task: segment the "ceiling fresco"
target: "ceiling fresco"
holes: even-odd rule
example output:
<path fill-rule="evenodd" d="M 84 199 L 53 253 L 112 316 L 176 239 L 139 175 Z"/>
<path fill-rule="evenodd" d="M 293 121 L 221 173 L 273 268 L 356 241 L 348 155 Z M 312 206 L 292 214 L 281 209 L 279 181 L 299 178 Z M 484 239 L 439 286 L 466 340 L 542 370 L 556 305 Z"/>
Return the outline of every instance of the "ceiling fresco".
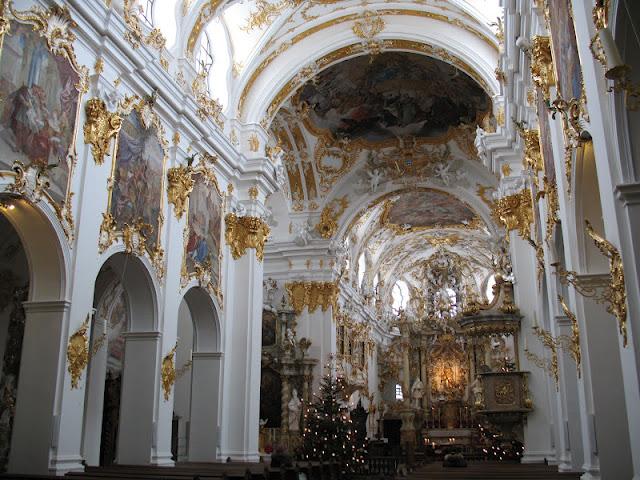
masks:
<path fill-rule="evenodd" d="M 405 231 L 463 226 L 472 226 L 478 222 L 478 218 L 472 209 L 452 195 L 438 190 L 429 189 L 404 193 L 396 201 L 386 200 L 381 217 L 381 223 L 385 226 L 396 226 Z"/>
<path fill-rule="evenodd" d="M 450 64 L 422 55 L 397 52 L 388 52 L 373 56 L 363 56 L 344 61 L 325 70 L 301 88 L 294 98 L 293 104 L 309 106 L 305 125 L 317 135 L 329 135 L 337 139 L 363 140 L 370 143 L 383 142 L 403 137 L 436 138 L 445 135 L 450 128 L 465 124 L 479 123 L 484 115 L 490 110 L 490 99 L 478 84 L 468 76 Z"/>

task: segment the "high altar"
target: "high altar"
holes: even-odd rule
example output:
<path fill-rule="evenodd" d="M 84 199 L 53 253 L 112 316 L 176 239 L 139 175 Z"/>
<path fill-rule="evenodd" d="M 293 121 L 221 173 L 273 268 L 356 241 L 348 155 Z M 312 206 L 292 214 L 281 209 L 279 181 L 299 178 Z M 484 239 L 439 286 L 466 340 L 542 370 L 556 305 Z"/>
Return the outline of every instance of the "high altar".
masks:
<path fill-rule="evenodd" d="M 524 415 L 533 408 L 527 386 L 527 372 L 519 372 L 517 345 L 521 317 L 513 301 L 513 286 L 507 275 L 496 275 L 496 283 L 491 287 L 492 301 L 479 302 L 473 294 L 465 295 L 450 259 L 443 257 L 441 265 L 429 264 L 426 276 L 427 293 L 420 302 L 415 297 L 408 309 L 400 313 L 395 329 L 396 337 L 389 347 L 378 356 L 382 391 L 384 399 L 383 436 L 390 438 L 399 437 L 392 431 L 400 427 L 400 440 L 402 444 L 428 445 L 435 449 L 450 446 L 471 449 L 480 447 L 479 426 L 490 425 L 502 432 L 506 440 L 521 440 Z"/>

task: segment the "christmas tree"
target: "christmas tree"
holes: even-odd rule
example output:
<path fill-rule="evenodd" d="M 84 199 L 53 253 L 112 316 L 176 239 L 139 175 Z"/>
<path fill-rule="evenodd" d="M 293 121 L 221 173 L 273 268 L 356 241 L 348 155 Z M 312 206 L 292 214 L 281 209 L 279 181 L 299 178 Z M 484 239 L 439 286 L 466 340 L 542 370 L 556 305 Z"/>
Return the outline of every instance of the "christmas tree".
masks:
<path fill-rule="evenodd" d="M 301 450 L 301 458 L 305 460 L 335 462 L 343 474 L 355 472 L 364 464 L 365 445 L 357 441 L 357 433 L 351 420 L 344 401 L 344 382 L 342 377 L 335 378 L 329 373 L 322 378 L 319 395 L 314 396 L 314 402 L 307 408 L 304 418 L 304 426 Z"/>

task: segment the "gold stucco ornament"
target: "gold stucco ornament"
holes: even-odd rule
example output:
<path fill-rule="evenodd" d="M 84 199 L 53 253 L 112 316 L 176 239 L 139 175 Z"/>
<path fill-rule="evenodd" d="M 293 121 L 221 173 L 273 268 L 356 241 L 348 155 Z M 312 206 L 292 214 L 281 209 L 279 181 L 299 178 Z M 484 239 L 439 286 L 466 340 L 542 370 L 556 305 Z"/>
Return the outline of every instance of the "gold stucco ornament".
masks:
<path fill-rule="evenodd" d="M 116 113 L 111 113 L 107 109 L 104 101 L 98 98 L 92 98 L 87 101 L 85 108 L 86 118 L 83 131 L 85 144 L 90 144 L 94 160 L 97 165 L 103 165 L 105 155 L 109 155 L 108 151 L 109 149 L 111 138 L 116 136 L 122 125 L 122 118 Z"/>
<path fill-rule="evenodd" d="M 168 402 L 171 389 L 176 379 L 176 375 L 174 359 L 175 354 L 177 347 L 177 343 L 164 357 L 162 362 L 161 371 L 162 384 L 164 397 L 164 400 Z"/>
<path fill-rule="evenodd" d="M 296 313 L 301 313 L 306 306 L 308 309 L 309 313 L 313 313 L 319 306 L 324 313 L 331 306 L 335 307 L 339 290 L 337 284 L 333 282 L 312 282 L 296 281 L 285 284 L 289 301 Z"/>
<path fill-rule="evenodd" d="M 78 329 L 69 339 L 67 349 L 68 372 L 71 376 L 71 388 L 75 389 L 79 387 L 79 381 L 83 371 L 86 367 L 89 359 L 89 355 L 87 331 L 89 326 L 89 314 L 86 319 Z"/>
<path fill-rule="evenodd" d="M 511 195 L 507 195 L 499 199 L 493 204 L 492 213 L 494 217 L 509 231 L 514 230 L 518 230 L 519 235 L 525 240 L 530 238 L 531 234 L 531 224 L 533 221 L 533 212 L 531 194 L 528 189 L 524 189 L 519 192 Z"/>
<path fill-rule="evenodd" d="M 225 236 L 225 240 L 230 247 L 233 258 L 237 260 L 243 256 L 247 248 L 254 248 L 256 251 L 256 256 L 259 261 L 262 261 L 264 257 L 264 246 L 270 233 L 270 228 L 261 218 L 248 216 L 239 217 L 233 213 L 228 213 L 225 218 L 226 229 Z"/>

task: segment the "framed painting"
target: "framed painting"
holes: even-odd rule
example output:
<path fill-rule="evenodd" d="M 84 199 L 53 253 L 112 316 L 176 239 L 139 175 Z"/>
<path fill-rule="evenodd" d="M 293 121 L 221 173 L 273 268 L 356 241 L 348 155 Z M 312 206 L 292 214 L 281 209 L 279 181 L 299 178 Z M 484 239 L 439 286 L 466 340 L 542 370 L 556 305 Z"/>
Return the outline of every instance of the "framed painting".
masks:
<path fill-rule="evenodd" d="M 101 253 L 120 237 L 124 243 L 126 252 L 141 255 L 147 254 L 155 266 L 160 279 L 164 274 L 163 261 L 164 254 L 161 244 L 165 182 L 165 172 L 167 156 L 167 143 L 164 137 L 164 130 L 157 115 L 152 109 L 153 100 L 136 97 L 126 97 L 118 107 L 118 113 L 123 119 L 121 128 L 115 141 L 111 175 L 109 179 L 109 196 L 108 205 L 101 228 L 100 247 Z"/>
<path fill-rule="evenodd" d="M 189 195 L 187 210 L 187 227 L 185 231 L 185 248 L 182 272 L 183 284 L 194 278 L 198 279 L 201 285 L 206 288 L 222 302 L 221 279 L 224 197 L 213 172 L 209 169 L 203 167 L 195 170 L 193 174 L 193 189 Z"/>
<path fill-rule="evenodd" d="M 33 201 L 45 198 L 51 201 L 69 239 L 73 237 L 73 218 L 70 211 L 71 181 L 76 160 L 76 136 L 82 96 L 88 89 L 88 69 L 78 64 L 73 47 L 75 36 L 72 29 L 77 27 L 66 7 L 55 6 L 47 10 L 36 8 L 25 11 L 15 11 L 11 2 L 3 2 L 0 11 L 6 26 L 0 34 L 0 170 L 13 170 L 15 178 L 13 193 L 26 195 Z"/>
<path fill-rule="evenodd" d="M 574 24 L 570 1 L 565 0 L 547 0 L 545 12 L 549 31 L 551 35 L 552 53 L 555 69 L 559 96 L 567 101 L 571 99 L 581 99 L 583 95 L 583 80 Z"/>
<path fill-rule="evenodd" d="M 547 210 L 545 238 L 547 242 L 553 233 L 555 225 L 559 222 L 558 214 L 559 206 L 555 166 L 551 136 L 551 125 L 549 119 L 549 113 L 545 103 L 544 94 L 541 87 L 537 87 L 536 96 L 539 130 L 539 134 L 540 150 L 543 158 L 544 178 L 544 187 Z"/>

